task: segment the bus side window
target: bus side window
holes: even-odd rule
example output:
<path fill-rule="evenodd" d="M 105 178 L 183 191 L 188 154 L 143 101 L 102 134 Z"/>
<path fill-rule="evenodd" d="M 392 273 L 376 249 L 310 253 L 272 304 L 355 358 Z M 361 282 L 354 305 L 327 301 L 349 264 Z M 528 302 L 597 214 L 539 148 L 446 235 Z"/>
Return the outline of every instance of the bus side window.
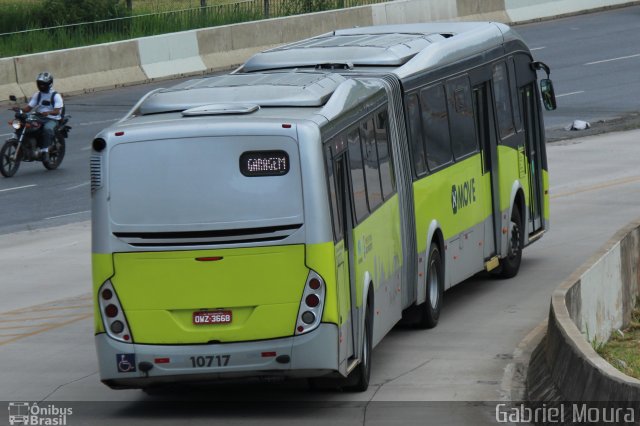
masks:
<path fill-rule="evenodd" d="M 353 200 L 355 211 L 356 220 L 359 224 L 368 214 L 365 180 L 363 166 L 363 157 L 358 127 L 348 132 L 347 137 L 352 188 Z"/>
<path fill-rule="evenodd" d="M 382 194 L 379 170 L 378 156 L 375 137 L 373 121 L 373 117 L 369 117 L 362 122 L 360 126 L 360 135 L 362 143 L 363 153 L 363 162 L 366 180 L 367 197 L 370 210 L 372 211 L 382 203 Z"/>
<path fill-rule="evenodd" d="M 420 94 L 420 100 L 423 111 L 422 115 L 423 121 L 423 130 L 426 144 L 427 162 L 430 170 L 435 169 L 452 161 L 452 153 L 450 139 L 448 120 L 448 116 L 445 93 L 443 85 L 437 85 L 422 90 Z"/>
<path fill-rule="evenodd" d="M 342 229 L 341 216 L 339 213 L 341 207 L 338 204 L 338 199 L 337 195 L 333 164 L 333 160 L 331 152 L 331 148 L 332 142 L 325 146 L 325 157 L 327 173 L 328 185 L 331 208 L 332 222 L 334 235 L 334 239 L 336 242 L 342 240 Z"/>
<path fill-rule="evenodd" d="M 510 57 L 508 61 L 509 79 L 509 84 L 510 88 L 513 111 L 515 129 L 518 133 L 523 130 L 523 124 L 522 113 L 520 109 L 520 104 L 518 96 L 518 90 L 516 86 L 516 80 L 515 61 L 513 57 Z"/>
<path fill-rule="evenodd" d="M 501 140 L 515 132 L 513 121 L 511 99 L 509 91 L 509 85 L 506 65 L 503 61 L 494 65 L 493 70 L 493 82 L 495 103 Z"/>
<path fill-rule="evenodd" d="M 411 151 L 415 173 L 419 177 L 427 172 L 425 154 L 422 133 L 422 128 L 420 108 L 417 95 L 411 95 L 407 97 L 407 115 L 409 131 L 409 143 L 411 147 Z"/>
<path fill-rule="evenodd" d="M 388 134 L 388 119 L 387 110 L 378 112 L 375 116 L 375 133 L 378 150 L 378 154 L 380 166 L 380 171 L 383 195 L 385 200 L 391 197 L 395 192 L 396 188 L 395 175 L 395 171 L 393 167 L 391 143 Z"/>
<path fill-rule="evenodd" d="M 478 150 L 478 146 L 475 133 L 470 84 L 467 76 L 460 76 L 447 82 L 447 96 L 449 104 L 449 119 L 451 135 L 451 142 L 455 159 L 459 159 Z"/>

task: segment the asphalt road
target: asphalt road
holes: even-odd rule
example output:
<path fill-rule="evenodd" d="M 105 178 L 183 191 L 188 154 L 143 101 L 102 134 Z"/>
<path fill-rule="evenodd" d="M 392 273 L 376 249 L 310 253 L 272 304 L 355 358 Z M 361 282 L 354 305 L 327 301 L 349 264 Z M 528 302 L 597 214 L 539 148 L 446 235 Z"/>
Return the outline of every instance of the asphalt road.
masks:
<path fill-rule="evenodd" d="M 553 143 L 548 148 L 551 194 L 551 231 L 525 251 L 519 276 L 505 281 L 478 276 L 446 292 L 440 326 L 430 331 L 396 328 L 374 349 L 371 388 L 362 394 L 309 391 L 304 382 L 273 383 L 222 383 L 208 388 L 176 389 L 173 393 L 152 397 L 138 391 L 112 391 L 99 382 L 93 343 L 88 269 L 89 235 L 86 222 L 21 234 L 13 233 L 0 237 L 0 278 L 3 296 L 0 300 L 0 401 L 35 401 L 75 409 L 67 424 L 265 424 L 327 424 L 478 425 L 495 423 L 496 402 L 518 395 L 518 360 L 547 314 L 551 291 L 605 242 L 616 230 L 639 216 L 640 176 L 638 169 L 640 131 Z M 635 7 L 517 27 L 541 59 L 551 65 L 561 108 L 547 117 L 547 126 L 562 126 L 575 118 L 610 117 L 639 109 L 630 101 L 625 108 L 614 109 L 615 95 L 604 96 L 599 87 L 602 81 L 619 82 L 608 89 L 621 97 L 638 98 L 638 86 L 624 86 L 626 72 L 630 81 L 639 56 L 591 65 L 584 64 L 632 55 L 637 43 L 640 8 Z M 47 172 L 39 165 L 28 164 L 13 178 L 0 181 L 0 233 L 88 219 L 88 144 L 99 128 L 120 117 L 149 86 L 117 90 L 70 98 L 67 103 L 75 122 L 68 157 L 59 171 Z M 572 51 L 594 39 L 604 42 L 608 44 L 589 50 L 590 56 L 571 60 Z M 599 26 L 611 29 L 608 34 L 592 34 Z M 601 112 L 591 102 L 603 101 Z M 595 72 L 590 66 L 608 67 Z M 166 401 L 183 401 L 179 406 Z M 7 418 L 0 414 L 0 425 Z M 598 75 L 609 72 L 601 81 Z"/>
<path fill-rule="evenodd" d="M 563 128 L 576 119 L 595 121 L 618 117 L 640 110 L 640 79 L 637 71 L 640 64 L 640 6 L 636 6 L 515 27 L 524 38 L 537 58 L 550 66 L 558 100 L 558 110 L 544 114 L 547 130 Z M 0 179 L 0 234 L 85 220 L 89 218 L 89 169 L 90 142 L 99 131 L 123 116 L 143 94 L 154 88 L 172 86 L 173 80 L 146 85 L 136 86 L 66 98 L 67 111 L 72 117 L 71 124 L 73 128 L 68 142 L 67 155 L 58 171 L 49 172 L 39 163 L 24 163 L 14 177 Z M 0 112 L 0 123 L 6 123 L 13 115 L 6 110 Z M 0 128 L 0 140 L 8 138 L 10 127 Z"/>

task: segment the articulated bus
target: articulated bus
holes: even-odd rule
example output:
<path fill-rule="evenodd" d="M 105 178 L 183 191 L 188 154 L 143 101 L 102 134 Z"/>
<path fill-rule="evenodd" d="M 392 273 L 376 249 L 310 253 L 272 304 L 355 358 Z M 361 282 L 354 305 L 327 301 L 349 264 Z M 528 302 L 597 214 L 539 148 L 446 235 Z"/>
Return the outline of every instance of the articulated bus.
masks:
<path fill-rule="evenodd" d="M 95 337 L 102 381 L 112 388 L 151 388 L 168 383 L 255 377 L 307 378 L 355 391 L 368 389 L 372 349 L 401 318 L 425 329 L 437 326 L 445 290 L 484 270 L 506 277 L 517 275 L 524 247 L 540 238 L 549 227 L 548 180 L 541 106 L 556 108 L 548 66 L 536 61 L 518 35 L 506 25 L 491 23 L 439 23 L 370 27 L 338 31 L 257 54 L 231 74 L 193 80 L 149 93 L 119 122 L 101 132 L 92 143 L 91 171 Z M 548 73 L 538 88 L 536 70 Z"/>

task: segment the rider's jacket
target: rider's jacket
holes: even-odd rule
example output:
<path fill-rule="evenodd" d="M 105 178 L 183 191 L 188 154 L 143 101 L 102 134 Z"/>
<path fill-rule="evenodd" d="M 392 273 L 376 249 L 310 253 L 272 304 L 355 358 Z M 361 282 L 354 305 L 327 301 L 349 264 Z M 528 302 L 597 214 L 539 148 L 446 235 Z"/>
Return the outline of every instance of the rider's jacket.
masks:
<path fill-rule="evenodd" d="M 62 96 L 51 88 L 48 93 L 37 92 L 32 96 L 30 100 L 28 105 L 33 109 L 39 112 L 48 112 L 58 108 L 59 108 L 61 112 L 64 105 Z M 57 115 L 50 115 L 46 117 L 53 120 L 59 120 L 63 117 L 59 114 Z"/>

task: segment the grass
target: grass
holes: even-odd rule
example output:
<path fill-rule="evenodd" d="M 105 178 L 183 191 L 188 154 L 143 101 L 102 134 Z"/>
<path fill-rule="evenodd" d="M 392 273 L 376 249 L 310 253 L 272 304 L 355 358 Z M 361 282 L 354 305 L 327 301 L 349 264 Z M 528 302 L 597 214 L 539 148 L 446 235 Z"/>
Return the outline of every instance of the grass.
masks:
<path fill-rule="evenodd" d="M 613 366 L 625 374 L 635 378 L 640 379 L 640 301 L 632 315 L 632 319 L 628 327 L 621 332 L 615 331 L 607 343 L 599 347 L 597 352 Z"/>
<path fill-rule="evenodd" d="M 132 16 L 101 22 L 86 23 L 45 29 L 35 21 L 38 15 L 36 8 L 44 0 L 0 0 L 0 58 L 83 46 L 201 28 L 212 27 L 264 19 L 264 0 L 207 0 L 207 8 L 200 9 L 200 0 L 133 0 L 133 11 Z M 384 2 L 385 0 L 269 0 L 269 17 L 276 17 Z"/>

